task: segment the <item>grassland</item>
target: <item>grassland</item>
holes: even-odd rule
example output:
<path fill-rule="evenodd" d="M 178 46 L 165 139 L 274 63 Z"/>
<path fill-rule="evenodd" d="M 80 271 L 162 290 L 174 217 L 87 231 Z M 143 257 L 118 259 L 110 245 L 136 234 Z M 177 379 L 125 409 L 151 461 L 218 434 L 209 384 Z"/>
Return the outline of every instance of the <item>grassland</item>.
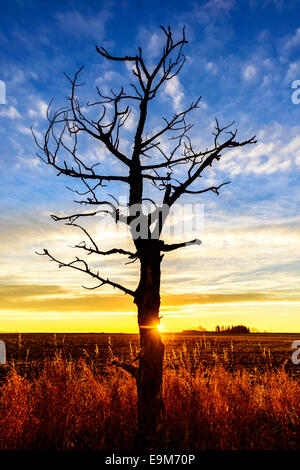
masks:
<path fill-rule="evenodd" d="M 166 426 L 166 438 L 162 445 L 164 449 L 180 450 L 239 449 L 300 449 L 300 367 L 291 363 L 291 345 L 293 340 L 300 339 L 300 335 L 282 335 L 254 334 L 242 336 L 226 336 L 209 334 L 193 336 L 175 335 L 163 335 L 166 348 L 164 391 Z M 51 335 L 41 334 L 2 334 L 0 338 L 6 341 L 8 364 L 1 367 L 0 406 L 0 449 L 106 449 L 128 450 L 134 446 L 136 422 L 136 393 L 134 380 L 126 373 L 110 365 L 115 357 L 125 360 L 133 360 L 138 349 L 138 337 L 134 335 L 68 334 Z"/>

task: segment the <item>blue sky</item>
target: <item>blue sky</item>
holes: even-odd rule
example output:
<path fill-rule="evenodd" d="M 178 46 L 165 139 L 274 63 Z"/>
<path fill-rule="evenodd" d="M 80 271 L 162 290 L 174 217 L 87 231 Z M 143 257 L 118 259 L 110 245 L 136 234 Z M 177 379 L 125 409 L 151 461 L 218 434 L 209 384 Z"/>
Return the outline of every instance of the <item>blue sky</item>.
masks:
<path fill-rule="evenodd" d="M 195 304 L 196 319 L 191 316 L 189 326 L 201 324 L 210 326 L 212 315 L 223 314 L 224 322 L 236 319 L 231 295 L 245 295 L 245 305 L 235 304 L 239 317 L 256 326 L 272 330 L 272 309 L 263 316 L 255 310 L 260 307 L 248 299 L 250 294 L 265 295 L 277 310 L 278 327 L 286 322 L 286 329 L 300 328 L 298 283 L 299 275 L 300 196 L 299 187 L 300 152 L 300 106 L 292 103 L 292 82 L 300 79 L 300 24 L 299 1 L 276 0 L 140 1 L 61 1 L 1 1 L 0 30 L 0 77 L 7 85 L 7 103 L 0 105 L 0 141 L 1 247 L 3 251 L 0 278 L 3 286 L 66 285 L 66 297 L 78 286 L 79 278 L 69 273 L 60 274 L 44 260 L 36 259 L 34 250 L 44 245 L 62 250 L 70 238 L 65 228 L 49 221 L 49 213 L 74 210 L 73 196 L 65 187 L 68 182 L 43 165 L 35 156 L 36 149 L 30 132 L 31 124 L 40 138 L 46 128 L 45 111 L 48 103 L 54 97 L 54 108 L 62 106 L 70 88 L 62 72 L 72 75 L 83 64 L 82 79 L 86 86 L 81 90 L 82 101 L 95 98 L 97 84 L 104 90 L 130 83 L 130 71 L 122 64 L 108 63 L 96 53 L 95 45 L 104 46 L 113 53 L 134 55 L 138 45 L 143 47 L 145 59 L 150 66 L 157 60 L 162 44 L 160 25 L 170 25 L 176 36 L 185 24 L 188 43 L 185 49 L 186 63 L 179 76 L 163 88 L 149 115 L 149 129 L 159 126 L 162 116 L 171 116 L 197 97 L 202 96 L 200 108 L 189 119 L 195 123 L 191 136 L 200 148 L 210 143 L 214 116 L 225 124 L 235 120 L 241 139 L 257 134 L 258 145 L 230 151 L 205 177 L 208 184 L 231 180 L 231 184 L 223 188 L 220 196 L 207 195 L 199 201 L 205 205 L 205 228 L 202 251 L 169 256 L 162 290 L 167 294 L 194 295 L 229 295 L 221 314 L 211 299 L 211 312 L 202 312 L 200 298 Z M 104 169 L 110 170 L 110 158 L 91 141 L 83 141 L 81 150 L 88 160 L 101 161 Z M 129 151 L 137 111 L 133 110 L 132 117 L 124 131 L 122 143 L 124 151 Z M 126 271 L 115 262 L 113 269 L 117 279 L 126 277 L 133 286 L 136 279 L 133 267 Z M 178 305 L 167 312 L 175 317 L 181 309 Z M 12 311 L 6 306 L 2 312 L 7 320 Z M 119 192 L 113 184 L 109 190 Z M 204 262 L 206 267 L 205 273 L 200 269 Z M 281 302 L 287 302 L 280 311 Z"/>

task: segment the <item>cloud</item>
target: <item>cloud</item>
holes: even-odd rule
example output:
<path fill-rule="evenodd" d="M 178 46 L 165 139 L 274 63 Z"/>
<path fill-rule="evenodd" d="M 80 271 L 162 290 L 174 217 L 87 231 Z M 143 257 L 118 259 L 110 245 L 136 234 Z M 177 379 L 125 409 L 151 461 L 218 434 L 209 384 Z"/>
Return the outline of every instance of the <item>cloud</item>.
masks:
<path fill-rule="evenodd" d="M 182 87 L 177 76 L 176 76 L 169 80 L 167 81 L 164 88 L 163 92 L 165 96 L 171 99 L 172 101 L 173 108 L 175 112 L 179 112 L 182 111 L 182 101 L 184 97 L 184 94 L 182 90 Z"/>
<path fill-rule="evenodd" d="M 68 312 L 72 313 L 79 312 L 84 313 L 99 312 L 99 315 L 108 313 L 117 315 L 124 314 L 135 314 L 136 309 L 131 298 L 120 294 L 108 295 L 100 292 L 102 290 L 91 292 L 80 290 L 75 287 L 62 287 L 58 285 L 15 284 L 7 284 L 5 285 L 0 285 L 1 305 L 0 310 L 7 311 L 38 312 Z M 172 309 L 182 314 L 188 307 L 234 304 L 276 303 L 293 302 L 299 302 L 299 295 L 286 294 L 286 292 L 247 292 L 238 294 L 222 293 L 199 294 L 195 293 L 190 295 L 171 294 L 165 293 L 162 297 L 162 311 L 168 311 L 168 316 L 172 316 Z"/>
<path fill-rule="evenodd" d="M 13 106 L 8 106 L 10 107 L 3 107 L 3 109 L 0 109 L 0 117 L 6 117 L 10 119 L 17 119 L 21 117 L 21 116 L 17 109 Z"/>
<path fill-rule="evenodd" d="M 60 28 L 67 33 L 73 36 L 80 38 L 80 36 L 91 37 L 98 41 L 102 40 L 106 27 L 106 25 L 111 16 L 111 11 L 108 6 L 102 9 L 98 14 L 92 14 L 92 13 L 84 15 L 75 10 L 71 11 L 57 13 L 57 17 L 59 24 Z"/>
<path fill-rule="evenodd" d="M 250 64 L 246 66 L 243 71 L 242 74 L 243 79 L 247 81 L 253 81 L 257 76 L 257 69 L 254 64 Z"/>
<path fill-rule="evenodd" d="M 132 299 L 117 293 L 113 296 L 98 292 L 89 292 L 79 288 L 63 287 L 57 285 L 17 284 L 19 285 L 10 284 L 0 285 L 1 305 L 1 310 L 10 310 L 48 312 L 52 311 L 59 312 L 99 312 L 103 311 L 108 312 L 127 312 L 134 309 Z"/>
<path fill-rule="evenodd" d="M 22 133 L 24 135 L 31 135 L 32 133 L 31 134 L 31 129 L 25 126 L 21 125 L 19 126 L 18 127 L 18 132 Z"/>
<path fill-rule="evenodd" d="M 221 159 L 219 169 L 223 170 L 233 176 L 241 174 L 270 175 L 279 172 L 285 172 L 299 166 L 300 162 L 300 146 L 299 127 L 290 129 L 284 126 L 279 126 L 275 124 L 270 128 L 262 129 L 258 134 L 259 143 L 250 147 L 246 148 L 235 149 L 226 153 Z"/>
<path fill-rule="evenodd" d="M 298 293 L 297 278 L 299 274 L 299 260 L 295 257 L 300 229 L 299 219 L 295 224 L 285 224 L 276 219 L 276 223 L 263 224 L 254 227 L 252 218 L 246 218 L 242 222 L 240 217 L 229 216 L 227 212 L 224 218 L 214 223 L 212 219 L 212 214 L 206 216 L 205 224 L 206 228 L 205 233 L 202 239 L 203 245 L 199 248 L 193 247 L 175 252 L 166 259 L 165 264 L 164 290 L 170 293 L 210 294 L 218 292 L 231 294 L 267 291 L 280 297 L 279 291 Z M 274 211 L 268 217 L 274 220 Z M 183 269 L 177 270 L 182 265 Z"/>
<path fill-rule="evenodd" d="M 289 63 L 287 72 L 285 78 L 285 82 L 288 83 L 289 83 L 296 79 L 299 79 L 300 75 L 300 60 L 297 60 L 297 61 Z"/>
<path fill-rule="evenodd" d="M 46 118 L 46 115 L 48 107 L 47 103 L 41 99 L 33 98 L 32 97 L 33 105 L 28 111 L 29 116 L 33 118 L 39 117 L 42 118 Z"/>
<path fill-rule="evenodd" d="M 210 73 L 214 75 L 218 72 L 218 68 L 216 64 L 213 62 L 207 62 L 205 66 L 205 70 Z"/>
<path fill-rule="evenodd" d="M 286 36 L 280 40 L 280 51 L 284 59 L 295 53 L 299 52 L 300 40 L 300 28 L 297 28 L 294 34 L 290 34 Z"/>
<path fill-rule="evenodd" d="M 232 210 L 230 215 L 219 210 L 216 217 L 207 207 L 205 214 L 205 231 L 201 238 L 204 244 L 200 247 L 192 246 L 166 255 L 164 261 L 164 272 L 162 289 L 165 295 L 177 293 L 183 294 L 201 295 L 215 293 L 233 295 L 268 291 L 268 300 L 277 295 L 286 298 L 291 296 L 293 290 L 297 291 L 299 271 L 299 262 L 296 255 L 298 248 L 300 232 L 300 223 L 299 218 L 289 223 L 280 218 L 280 213 L 273 203 L 262 208 L 256 205 L 254 217 L 235 215 Z M 92 305 L 88 308 L 109 310 L 107 299 L 111 298 L 112 310 L 122 308 L 112 300 L 116 292 L 109 288 L 97 291 L 97 297 L 90 297 L 81 285 L 95 285 L 88 275 L 78 274 L 70 269 L 58 269 L 56 264 L 47 262 L 46 258 L 37 256 L 33 253 L 47 247 L 59 259 L 70 260 L 83 254 L 69 247 L 81 241 L 84 237 L 76 229 L 55 224 L 39 215 L 19 219 L 16 215 L 3 220 L 3 230 L 1 234 L 1 270 L 6 273 L 7 280 L 16 277 L 15 282 L 27 286 L 21 288 L 22 300 L 17 296 L 12 287 L 7 292 L 4 285 L 2 291 L 9 296 L 12 308 L 19 309 L 23 301 L 23 308 L 41 308 L 50 310 L 56 307 L 68 311 L 84 308 L 84 299 Z M 121 283 L 131 288 L 135 288 L 138 278 L 138 264 L 128 265 L 124 270 L 123 259 L 116 255 L 108 258 L 90 257 L 88 261 L 94 270 L 101 270 L 101 275 Z M 118 238 L 116 234 L 105 233 L 104 226 L 100 225 L 96 238 L 94 225 L 93 235 L 97 241 L 101 240 L 101 248 L 105 250 L 114 246 L 120 246 L 132 250 L 131 245 L 127 242 L 120 243 L 122 237 Z M 104 297 L 106 304 L 96 303 L 98 292 Z M 123 296 L 124 310 L 130 311 L 129 304 Z M 41 289 L 29 290 L 28 285 L 41 285 Z M 4 304 L 5 297 L 1 296 L 3 308 L 10 308 Z M 5 252 L 9 243 L 10 253 Z M 279 292 L 285 292 L 285 296 Z"/>
<path fill-rule="evenodd" d="M 298 0 L 289 0 L 288 2 L 285 0 L 250 0 L 250 6 L 253 7 L 260 7 L 265 8 L 269 6 L 269 5 L 273 6 L 277 9 L 279 10 L 288 7 L 292 7 L 294 3 Z"/>
<path fill-rule="evenodd" d="M 127 130 L 128 131 L 133 131 L 135 128 L 137 124 L 137 115 L 135 110 L 133 109 L 131 109 L 131 112 L 124 125 L 123 124 L 123 128 Z"/>
<path fill-rule="evenodd" d="M 201 6 L 197 5 L 196 14 L 198 21 L 205 24 L 214 21 L 218 20 L 223 21 L 229 18 L 230 14 L 230 11 L 234 8 L 236 4 L 235 0 L 209 0 Z"/>
<path fill-rule="evenodd" d="M 232 117 L 247 136 L 251 129 L 261 127 L 258 145 L 233 150 L 221 157 L 219 183 L 227 181 L 226 172 L 233 184 L 224 187 L 219 198 L 206 193 L 203 197 L 205 204 L 205 230 L 202 247 L 189 248 L 164 257 L 163 291 L 189 291 L 194 304 L 209 302 L 228 302 L 236 294 L 235 302 L 265 301 L 264 294 L 271 300 L 275 291 L 281 293 L 296 286 L 299 275 L 297 260 L 299 233 L 290 221 L 287 227 L 280 226 L 279 213 L 286 221 L 293 213 L 296 220 L 299 203 L 297 176 L 300 165 L 300 130 L 297 119 L 298 108 L 291 105 L 289 93 L 292 89 L 284 84 L 284 76 L 288 80 L 298 79 L 300 71 L 296 53 L 299 46 L 299 28 L 293 28 L 280 42 L 279 36 L 289 32 L 286 24 L 275 30 L 276 24 L 264 34 L 259 34 L 261 29 L 269 28 L 268 17 L 270 10 L 265 12 L 257 29 L 250 28 L 248 38 L 240 31 L 239 2 L 220 0 L 204 0 L 187 9 L 175 6 L 172 14 L 178 17 L 178 30 L 181 22 L 189 25 L 187 51 L 190 57 L 180 76 L 168 82 L 161 95 L 164 99 L 149 107 L 150 121 L 144 131 L 150 133 L 160 125 L 159 105 L 164 116 L 181 110 L 184 103 L 189 103 L 196 88 L 200 87 L 210 108 L 201 114 L 200 127 L 192 131 L 202 148 L 206 148 L 206 130 L 213 107 L 222 121 Z M 79 287 L 82 283 L 93 284 L 90 280 L 69 270 L 59 270 L 55 264 L 35 255 L 34 251 L 46 247 L 61 259 L 71 260 L 79 253 L 67 247 L 83 240 L 82 234 L 61 225 L 46 222 L 36 207 L 59 208 L 64 215 L 79 209 L 70 201 L 81 197 L 64 193 L 64 182 L 83 193 L 82 185 L 62 177 L 55 181 L 55 172 L 48 172 L 48 168 L 28 170 L 34 163 L 29 157 L 35 153 L 29 127 L 34 120 L 41 132 L 47 99 L 66 95 L 66 88 L 58 87 L 56 70 L 74 70 L 83 52 L 90 79 L 100 76 L 99 83 L 110 87 L 127 77 L 126 68 L 112 63 L 105 67 L 88 51 L 92 44 L 106 37 L 120 38 L 124 32 L 107 27 L 110 16 L 108 4 L 93 16 L 89 6 L 77 10 L 61 6 L 57 17 L 56 11 L 41 25 L 33 24 L 27 38 L 27 54 L 17 59 L 12 55 L 6 58 L 9 68 L 3 67 L 4 78 L 15 95 L 9 99 L 9 107 L 2 107 L 1 145 L 4 203 L 15 211 L 11 216 L 3 209 L 0 235 L 2 242 L 1 267 L 7 282 L 18 282 L 41 286 L 40 291 L 23 292 L 18 301 L 18 308 L 22 309 L 22 303 L 44 309 L 65 308 L 83 309 L 86 292 Z M 125 52 L 136 52 L 135 39 L 144 44 L 145 57 L 152 67 L 153 58 L 161 51 L 162 33 L 152 27 L 149 15 L 140 34 L 128 24 Z M 100 259 L 89 257 L 91 262 L 114 280 L 120 279 L 126 285 L 135 287 L 138 277 L 138 262 L 125 267 L 118 257 Z M 80 155 L 95 163 L 102 162 L 99 171 L 125 171 L 122 165 L 113 161 L 100 145 L 83 138 L 80 142 Z M 112 230 L 105 233 L 95 217 L 95 234 L 101 248 L 110 248 L 119 242 Z M 107 299 L 101 303 L 96 293 L 91 296 L 91 308 L 108 310 L 118 308 L 118 303 L 109 306 L 110 294 L 100 291 Z M 133 130 L 136 117 L 133 113 L 125 124 L 121 146 L 130 150 L 129 132 Z M 201 178 L 198 185 L 216 182 L 217 173 L 214 168 L 207 179 Z M 70 57 L 70 41 L 76 44 L 76 35 L 83 40 Z M 119 190 L 114 183 L 109 187 L 100 189 L 114 194 Z M 190 301 L 186 299 L 170 299 L 174 305 Z M 162 142 L 164 150 L 171 150 L 167 137 Z M 38 74 L 38 82 L 29 72 L 33 67 Z M 40 32 L 44 33 L 47 25 L 47 41 L 42 41 Z M 48 283 L 56 286 L 56 290 L 43 289 Z M 250 293 L 265 293 L 255 300 Z M 15 77 L 16 87 L 5 79 Z M 174 176 L 181 178 L 181 165 Z M 18 294 L 11 289 L 10 296 L 15 295 L 17 303 Z M 285 124 L 276 126 L 274 118 Z M 11 72 L 14 59 L 16 74 Z M 10 163 L 14 171 L 6 171 Z M 10 44 L 17 51 L 18 44 Z M 274 122 L 269 127 L 262 123 Z M 258 230 L 254 224 L 262 224 Z M 121 295 L 122 302 L 128 301 Z"/>
<path fill-rule="evenodd" d="M 56 284 L 58 277 L 62 285 L 78 285 L 79 291 L 82 284 L 91 286 L 95 284 L 90 277 L 69 269 L 59 270 L 55 263 L 49 263 L 45 257 L 37 256 L 35 252 L 42 252 L 43 248 L 48 248 L 58 259 L 71 261 L 77 256 L 85 256 L 83 251 L 70 248 L 82 241 L 84 237 L 80 230 L 63 225 L 54 223 L 46 213 L 28 214 L 14 212 L 9 215 L 3 216 L 1 222 L 2 229 L 0 235 L 0 240 L 3 247 L 9 244 L 10 252 L 1 249 L 2 253 L 0 266 L 1 272 L 5 272 L 7 276 L 20 276 L 26 282 Z M 99 256 L 86 258 L 94 272 L 100 271 L 103 276 L 114 280 L 130 287 L 134 287 L 136 280 L 134 274 L 138 268 L 137 265 L 129 265 L 124 269 L 125 258 L 120 258 L 113 256 L 101 260 L 101 267 L 99 263 Z M 96 217 L 91 221 L 85 221 L 85 226 L 96 241 L 101 240 L 101 246 L 103 250 L 118 246 L 132 251 L 133 247 L 123 232 L 116 232 L 114 223 L 106 224 L 100 217 Z M 67 214 L 63 211 L 54 213 L 60 215 Z M 110 288 L 101 291 L 112 292 Z M 73 213 L 74 207 L 67 212 Z"/>
<path fill-rule="evenodd" d="M 149 29 L 142 25 L 138 32 L 137 39 L 145 44 L 143 51 L 144 56 L 150 61 L 156 57 L 161 53 L 163 45 L 163 35 L 162 31 L 157 31 L 157 28 L 153 31 Z"/>
<path fill-rule="evenodd" d="M 149 41 L 147 41 L 147 52 L 150 58 L 151 57 L 152 58 L 157 57 L 157 55 L 161 52 L 162 40 L 162 36 L 155 32 L 151 34 Z"/>

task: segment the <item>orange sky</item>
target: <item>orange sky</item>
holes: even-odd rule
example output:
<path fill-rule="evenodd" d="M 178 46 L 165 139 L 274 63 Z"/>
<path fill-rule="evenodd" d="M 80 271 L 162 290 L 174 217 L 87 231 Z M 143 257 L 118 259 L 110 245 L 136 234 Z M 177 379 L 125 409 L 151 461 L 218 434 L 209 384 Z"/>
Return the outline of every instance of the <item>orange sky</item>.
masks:
<path fill-rule="evenodd" d="M 270 225 L 253 218 L 247 218 L 227 221 L 221 218 L 218 222 L 206 222 L 205 230 L 200 234 L 203 245 L 187 247 L 165 255 L 162 265 L 162 331 L 176 331 L 201 326 L 207 329 L 214 329 L 216 325 L 229 325 L 242 323 L 263 331 L 300 332 L 300 301 L 297 270 L 294 261 L 299 244 L 300 230 L 279 220 L 277 225 Z M 0 235 L 0 246 L 4 249 L 1 257 L 0 314 L 0 331 L 12 331 L 69 332 L 73 331 L 118 332 L 137 332 L 136 308 L 130 297 L 108 287 L 90 291 L 81 287 L 95 285 L 90 278 L 66 268 L 60 269 L 44 257 L 38 256 L 34 253 L 46 246 L 56 257 L 67 260 L 74 259 L 75 250 L 69 247 L 81 241 L 81 235 L 74 229 L 49 221 L 49 213 L 41 213 L 35 216 L 30 215 L 22 219 L 22 225 L 16 226 L 16 219 L 8 217 Z M 103 275 L 132 289 L 136 287 L 139 269 L 138 262 L 126 266 L 126 258 L 118 256 L 105 257 L 100 259 L 89 256 L 89 262 L 94 269 L 100 269 Z M 131 241 L 119 233 L 102 232 L 96 223 L 96 235 L 104 250 L 116 246 L 132 249 Z M 7 246 L 11 247 L 7 254 Z"/>
<path fill-rule="evenodd" d="M 137 332 L 136 310 L 131 297 L 121 294 L 113 293 L 109 294 L 93 291 L 87 291 L 75 286 L 69 287 L 50 285 L 6 285 L 0 287 L 1 299 L 1 331 L 38 332 L 42 331 L 57 332 L 87 331 L 102 332 Z M 237 294 L 166 294 L 162 293 L 161 319 L 162 331 L 175 331 L 202 326 L 208 329 L 214 329 L 216 325 L 229 325 L 243 323 L 261 330 L 291 332 L 300 330 L 300 303 L 298 299 L 292 296 L 284 298 L 273 293 L 265 294 L 259 293 Z"/>
<path fill-rule="evenodd" d="M 300 198 L 299 186 L 300 144 L 299 110 L 292 98 L 297 90 L 290 85 L 299 79 L 299 29 L 295 4 L 292 10 L 285 5 L 293 2 L 250 2 L 251 6 L 245 11 L 244 2 L 224 1 L 193 2 L 190 10 L 184 2 L 172 2 L 172 17 L 187 19 L 186 62 L 182 70 L 160 89 L 149 109 L 142 137 L 158 135 L 163 150 L 161 155 L 153 141 L 142 160 L 146 162 L 151 155 L 156 163 L 164 156 L 173 155 L 174 133 L 157 133 L 176 113 L 180 113 L 201 95 L 202 99 L 187 121 L 192 147 L 197 153 L 213 147 L 216 135 L 216 116 L 223 127 L 233 121 L 238 130 L 237 139 L 241 141 L 256 135 L 257 145 L 232 146 L 194 182 L 190 189 L 197 192 L 231 181 L 222 187 L 219 196 L 214 192 L 183 195 L 175 204 L 174 224 L 182 225 L 184 201 L 204 209 L 197 212 L 201 219 L 194 233 L 187 231 L 177 239 L 163 237 L 167 243 L 200 238 L 203 244 L 165 254 L 162 265 L 162 331 L 179 330 L 201 326 L 212 330 L 215 326 L 242 323 L 260 330 L 300 332 L 299 254 L 300 224 L 299 212 Z M 129 21 L 120 21 L 120 10 L 109 3 L 92 14 L 81 1 L 63 14 L 59 2 L 53 2 L 51 15 L 45 15 L 40 1 L 40 9 L 33 15 L 33 9 L 7 9 L 0 39 L 7 45 L 2 52 L 3 63 L 1 80 L 6 82 L 5 103 L 0 103 L 0 121 L 2 136 L 0 140 L 1 189 L 0 272 L 0 331 L 137 331 L 136 312 L 132 299 L 106 287 L 98 291 L 86 291 L 80 286 L 95 287 L 93 280 L 71 270 L 63 269 L 34 253 L 46 247 L 56 258 L 69 262 L 83 253 L 70 247 L 82 242 L 84 235 L 79 229 L 51 220 L 50 214 L 65 216 L 90 207 L 72 201 L 86 192 L 86 183 L 80 178 L 66 178 L 36 157 L 37 148 L 32 138 L 31 125 L 41 146 L 47 129 L 46 111 L 50 100 L 54 98 L 52 112 L 70 104 L 65 98 L 71 91 L 63 72 L 73 75 L 79 62 L 85 64 L 81 81 L 87 86 L 78 88 L 78 98 L 84 113 L 97 95 L 97 88 L 106 96 L 110 89 L 132 90 L 132 68 L 118 62 L 109 63 L 95 52 L 95 43 L 129 54 L 142 46 L 144 59 L 151 69 L 162 54 L 163 35 L 153 19 L 170 18 L 169 6 L 162 8 L 163 3 L 141 2 L 138 12 L 134 6 L 122 12 Z M 104 175 L 125 175 L 129 169 L 111 154 L 105 143 L 79 132 L 78 155 L 88 167 L 100 164 Z M 127 257 L 91 255 L 87 258 L 92 269 L 113 281 L 134 290 L 138 280 L 138 262 L 126 266 Z M 104 223 L 98 215 L 79 219 L 103 251 L 116 247 L 132 251 L 134 247 L 126 234 Z M 131 158 L 139 109 L 134 99 L 130 116 L 124 122 L 116 139 L 125 155 Z M 117 198 L 122 209 L 128 198 L 128 184 L 111 181 L 96 188 L 98 199 Z M 160 202 L 164 194 L 145 180 L 144 200 Z M 65 146 L 73 147 L 72 136 L 68 134 L 56 161 L 71 158 L 68 164 L 76 166 Z M 185 180 L 187 167 L 180 165 L 174 167 L 174 183 Z M 79 34 L 80 40 L 75 55 L 68 50 Z M 181 155 L 186 145 L 185 136 L 173 156 Z M 26 53 L 20 54 L 20 37 L 24 38 Z M 240 27 L 241 18 L 247 22 L 247 31 Z M 100 30 L 95 19 L 101 15 Z M 26 15 L 31 21 L 18 21 Z M 258 7 L 260 3 L 268 4 L 268 8 Z M 107 103 L 109 120 L 111 103 Z M 71 193 L 65 186 L 78 192 Z M 13 2 L 21 4 L 39 2 Z"/>

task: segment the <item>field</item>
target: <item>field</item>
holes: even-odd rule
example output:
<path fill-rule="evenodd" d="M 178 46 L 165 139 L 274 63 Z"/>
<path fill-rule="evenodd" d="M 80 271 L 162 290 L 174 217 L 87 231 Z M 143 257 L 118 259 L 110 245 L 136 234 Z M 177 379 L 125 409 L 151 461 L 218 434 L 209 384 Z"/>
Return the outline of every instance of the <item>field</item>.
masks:
<path fill-rule="evenodd" d="M 217 335 L 209 333 L 197 335 L 171 334 L 163 335 L 166 351 L 164 383 L 164 395 L 166 418 L 166 439 L 162 446 L 166 449 L 300 449 L 300 367 L 291 362 L 292 342 L 300 339 L 300 335 L 284 334 Z M 112 359 L 133 360 L 138 350 L 138 336 L 121 334 L 1 334 L 0 339 L 5 341 L 7 350 L 7 364 L 0 367 L 0 449 L 131 449 L 134 445 L 136 421 L 136 393 L 134 380 L 126 373 L 111 365 Z"/>
<path fill-rule="evenodd" d="M 230 371 L 245 369 L 252 373 L 258 370 L 262 371 L 266 369 L 284 367 L 291 376 L 300 377 L 300 367 L 293 364 L 291 360 L 293 341 L 300 340 L 300 334 L 287 334 L 253 333 L 249 335 L 229 335 L 215 334 L 206 332 L 194 335 L 177 333 L 162 335 L 166 348 L 166 364 L 171 361 L 173 365 L 183 365 L 188 360 L 193 370 L 201 365 L 205 367 L 221 364 Z M 60 334 L 13 334 L 0 334 L 0 340 L 4 340 L 6 344 L 8 366 L 0 368 L 0 381 L 4 377 L 10 365 L 14 364 L 17 370 L 23 373 L 40 370 L 46 358 L 51 360 L 58 351 L 66 359 L 75 359 L 84 358 L 88 364 L 92 364 L 100 368 L 110 363 L 115 356 L 119 359 L 126 360 L 132 359 L 138 352 L 138 335 L 130 334 Z"/>

